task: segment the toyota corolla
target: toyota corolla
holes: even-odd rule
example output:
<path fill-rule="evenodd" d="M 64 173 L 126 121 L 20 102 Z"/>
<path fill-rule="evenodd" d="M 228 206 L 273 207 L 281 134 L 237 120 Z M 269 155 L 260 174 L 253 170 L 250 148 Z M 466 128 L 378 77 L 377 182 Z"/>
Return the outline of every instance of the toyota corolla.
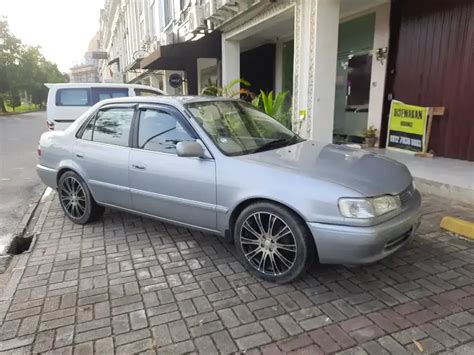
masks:
<path fill-rule="evenodd" d="M 412 239 L 419 223 L 420 195 L 413 185 L 412 176 L 404 165 L 371 152 L 303 139 L 251 105 L 238 100 L 200 97 L 136 97 L 101 101 L 85 113 L 63 132 L 46 132 L 40 139 L 38 173 L 44 183 L 58 191 L 59 201 L 67 217 L 79 225 L 100 219 L 105 207 L 115 208 L 187 227 L 217 234 L 233 242 L 242 261 L 251 272 L 267 280 L 282 283 L 291 281 L 300 276 L 313 261 L 334 264 L 361 264 L 375 262 L 395 252 Z"/>

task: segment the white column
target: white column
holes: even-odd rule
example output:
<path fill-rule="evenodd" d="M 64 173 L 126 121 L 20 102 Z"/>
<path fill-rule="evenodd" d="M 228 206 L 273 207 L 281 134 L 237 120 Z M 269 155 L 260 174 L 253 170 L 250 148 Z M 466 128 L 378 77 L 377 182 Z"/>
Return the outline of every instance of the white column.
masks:
<path fill-rule="evenodd" d="M 390 16 L 390 3 L 379 6 L 376 10 L 376 14 L 374 40 L 374 51 L 372 59 L 371 80 L 368 119 L 368 127 L 372 125 L 376 127 L 380 131 L 384 98 L 384 93 L 387 64 L 387 57 L 382 61 L 377 61 L 376 57 L 375 50 L 379 48 L 388 48 L 389 42 L 390 24 L 389 26 Z"/>
<path fill-rule="evenodd" d="M 283 43 L 279 38 L 276 42 L 275 55 L 275 71 L 274 92 L 276 93 L 281 92 L 283 83 L 282 84 L 283 76 Z"/>
<path fill-rule="evenodd" d="M 230 40 L 226 39 L 224 33 L 222 36 L 222 86 L 224 87 L 232 81 L 236 79 L 240 79 L 240 42 L 237 40 Z M 233 88 L 238 90 L 238 84 Z"/>
<path fill-rule="evenodd" d="M 298 0 L 295 17 L 295 48 L 294 77 L 294 129 L 304 137 L 310 138 L 322 142 L 332 142 L 334 114 L 338 37 L 340 0 Z M 302 122 L 297 121 L 303 114 L 306 116 Z"/>

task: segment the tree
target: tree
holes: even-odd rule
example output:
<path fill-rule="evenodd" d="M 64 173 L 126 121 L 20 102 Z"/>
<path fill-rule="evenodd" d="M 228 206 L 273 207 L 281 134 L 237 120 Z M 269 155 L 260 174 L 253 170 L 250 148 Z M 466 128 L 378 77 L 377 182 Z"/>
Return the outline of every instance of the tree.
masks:
<path fill-rule="evenodd" d="M 8 96 L 12 97 L 16 95 L 20 92 L 26 92 L 31 95 L 33 103 L 37 105 L 43 105 L 47 99 L 48 88 L 43 84 L 48 83 L 68 82 L 69 78 L 67 74 L 61 73 L 55 64 L 45 59 L 41 52 L 39 47 L 24 46 L 20 40 L 13 36 L 9 31 L 7 22 L 4 20 L 0 20 L 0 36 L 4 45 L 0 45 L 0 111 L 6 112 L 6 108 L 4 102 Z"/>
<path fill-rule="evenodd" d="M 10 33 L 7 22 L 4 20 L 0 19 L 0 39 L 2 40 L 0 46 L 0 112 L 6 112 L 6 109 L 4 101 L 10 91 L 16 89 L 14 88 L 19 72 L 19 66 L 18 64 L 21 53 L 21 41 Z"/>

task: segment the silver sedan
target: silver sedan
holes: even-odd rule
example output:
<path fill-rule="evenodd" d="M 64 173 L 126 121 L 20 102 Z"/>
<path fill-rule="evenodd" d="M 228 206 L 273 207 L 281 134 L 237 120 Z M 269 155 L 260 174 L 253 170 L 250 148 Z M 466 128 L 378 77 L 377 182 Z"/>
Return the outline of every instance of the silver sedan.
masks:
<path fill-rule="evenodd" d="M 47 132 L 41 136 L 37 171 L 43 182 L 58 191 L 59 200 L 66 216 L 75 223 L 82 224 L 99 219 L 107 206 L 220 235 L 233 242 L 242 261 L 251 272 L 267 280 L 282 283 L 291 281 L 301 275 L 312 262 L 354 264 L 371 263 L 390 255 L 412 239 L 419 222 L 420 196 L 413 184 L 412 177 L 404 165 L 370 152 L 303 139 L 260 111 L 239 100 L 196 97 L 180 97 L 138 98 L 134 97 L 101 101 L 62 132 Z"/>

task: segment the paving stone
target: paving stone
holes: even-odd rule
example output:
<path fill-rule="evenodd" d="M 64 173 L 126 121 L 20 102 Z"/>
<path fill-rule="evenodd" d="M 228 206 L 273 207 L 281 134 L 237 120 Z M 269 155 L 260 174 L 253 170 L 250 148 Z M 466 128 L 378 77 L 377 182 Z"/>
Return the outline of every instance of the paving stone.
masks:
<path fill-rule="evenodd" d="M 201 354 L 218 354 L 218 351 L 214 345 L 213 341 L 212 341 L 211 337 L 207 336 L 203 336 L 203 337 L 198 338 L 194 341 L 198 351 Z"/>
<path fill-rule="evenodd" d="M 245 350 L 251 354 L 277 354 L 281 352 L 303 354 L 341 353 L 346 354 L 405 354 L 418 351 L 414 339 L 422 345 L 425 353 L 438 352 L 472 353 L 474 290 L 474 243 L 458 239 L 438 229 L 440 218 L 449 211 L 461 211 L 467 215 L 472 208 L 463 206 L 454 208 L 451 204 L 439 204 L 436 198 L 428 196 L 424 203 L 425 218 L 417 238 L 392 256 L 378 263 L 357 268 L 316 266 L 298 281 L 284 285 L 277 285 L 251 276 L 234 256 L 234 247 L 216 237 L 107 209 L 103 219 L 90 225 L 78 226 L 65 219 L 57 200 L 53 201 L 33 252 L 26 261 L 24 272 L 12 303 L 0 302 L 0 349 L 28 353 L 41 350 L 50 353 L 156 353 L 196 352 L 205 353 L 232 353 Z"/>
<path fill-rule="evenodd" d="M 212 334 L 211 336 L 215 343 L 218 349 L 221 353 L 232 353 L 237 351 L 237 348 L 232 339 L 227 331 L 220 331 Z"/>
<path fill-rule="evenodd" d="M 240 350 L 244 351 L 267 344 L 271 342 L 271 338 L 264 332 L 262 332 L 237 339 L 236 342 Z"/>

